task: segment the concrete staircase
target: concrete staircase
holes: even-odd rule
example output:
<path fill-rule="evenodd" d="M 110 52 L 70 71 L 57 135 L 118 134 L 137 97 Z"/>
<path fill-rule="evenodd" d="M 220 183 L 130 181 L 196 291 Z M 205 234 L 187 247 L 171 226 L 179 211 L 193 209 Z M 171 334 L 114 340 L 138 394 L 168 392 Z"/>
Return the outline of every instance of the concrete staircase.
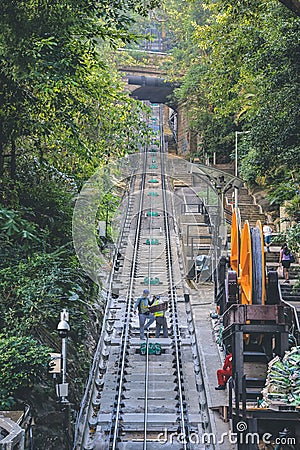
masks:
<path fill-rule="evenodd" d="M 266 253 L 266 263 L 268 270 L 277 270 L 278 267 L 280 250 L 281 247 L 276 244 L 277 245 L 272 245 L 272 242 L 270 248 L 270 253 Z M 289 272 L 290 277 L 291 281 L 296 279 L 298 275 L 299 265 L 296 261 L 295 263 L 292 263 Z"/>
<path fill-rule="evenodd" d="M 258 219 L 263 223 L 266 219 L 266 216 L 263 211 L 260 205 L 256 204 L 255 197 L 251 195 L 247 187 L 241 187 L 238 192 L 238 204 L 240 212 L 242 224 L 243 224 L 245 220 L 248 220 L 251 226 L 255 226 Z M 228 217 L 234 204 L 234 189 L 229 189 L 225 194 L 225 209 Z M 215 166 L 218 169 L 228 173 L 234 176 L 234 168 L 232 164 L 219 164 Z"/>
<path fill-rule="evenodd" d="M 284 301 L 288 302 L 296 308 L 299 322 L 300 322 L 300 288 L 295 286 L 297 286 L 297 280 L 299 279 L 300 271 L 300 264 L 297 262 L 291 264 L 289 271 L 289 283 L 285 283 L 283 279 L 279 279 L 280 286 L 281 290 L 281 294 Z M 269 253 L 266 253 L 266 261 L 267 271 L 273 270 L 277 270 L 278 266 L 280 247 L 271 245 Z"/>
<path fill-rule="evenodd" d="M 263 223 L 266 219 L 266 216 L 259 205 L 255 203 L 255 199 L 249 192 L 247 188 L 243 187 L 243 188 L 239 189 L 238 198 L 238 204 L 240 212 L 242 224 L 247 220 L 248 220 L 251 226 L 255 226 L 258 219 Z M 234 202 L 234 193 L 232 188 L 225 194 L 226 204 L 227 208 L 231 206 Z"/>

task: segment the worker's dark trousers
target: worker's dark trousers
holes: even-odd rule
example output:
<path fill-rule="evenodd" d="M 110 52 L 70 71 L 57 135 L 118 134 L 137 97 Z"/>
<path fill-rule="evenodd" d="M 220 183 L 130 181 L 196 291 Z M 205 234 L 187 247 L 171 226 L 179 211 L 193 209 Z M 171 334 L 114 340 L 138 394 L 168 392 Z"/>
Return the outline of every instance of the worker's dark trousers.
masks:
<path fill-rule="evenodd" d="M 144 330 L 146 330 L 147 331 L 152 323 L 153 323 L 155 319 L 152 313 L 148 314 L 144 314 L 143 313 L 139 314 L 140 332 L 140 338 L 142 341 L 145 337 L 144 334 Z M 146 325 L 145 323 L 146 321 Z"/>
<path fill-rule="evenodd" d="M 157 316 L 156 318 L 155 316 L 156 324 L 156 330 L 155 337 L 157 338 L 159 337 L 161 328 L 163 328 L 163 337 L 168 337 L 168 331 L 166 318 L 163 316 Z"/>

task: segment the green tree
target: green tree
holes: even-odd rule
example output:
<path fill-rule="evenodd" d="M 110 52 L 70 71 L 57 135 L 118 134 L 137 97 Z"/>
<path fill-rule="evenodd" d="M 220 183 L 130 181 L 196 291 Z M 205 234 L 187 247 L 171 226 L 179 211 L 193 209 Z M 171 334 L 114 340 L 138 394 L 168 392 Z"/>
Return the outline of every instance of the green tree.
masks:
<path fill-rule="evenodd" d="M 298 106 L 299 78 L 299 51 L 298 40 L 300 19 L 277 1 L 253 0 L 241 0 L 237 2 L 216 0 L 198 1 L 191 4 L 191 9 L 179 16 L 181 20 L 179 26 L 172 17 L 181 5 L 175 0 L 168 6 L 171 10 L 169 15 L 176 38 L 176 48 L 173 53 L 175 66 L 180 68 L 182 86 L 177 92 L 179 100 L 187 104 L 190 116 L 190 127 L 199 134 L 204 152 L 220 151 L 221 145 L 229 156 L 234 154 L 234 130 L 249 130 L 245 144 L 240 144 L 241 167 L 240 174 L 250 183 L 263 182 L 270 187 L 270 193 L 276 184 L 291 179 L 295 185 L 299 184 L 300 153 L 299 148 L 299 110 Z M 290 200 L 299 195 L 297 189 L 292 192 L 285 189 L 285 195 Z M 193 30 L 190 41 L 186 38 L 185 29 Z M 192 8 L 202 13 L 198 18 Z M 293 204 L 298 205 L 298 200 L 294 199 Z"/>
<path fill-rule="evenodd" d="M 129 30 L 133 14 L 137 13 L 146 14 L 147 9 L 156 1 L 144 2 L 125 2 L 117 0 L 109 5 L 105 2 L 84 2 L 76 0 L 66 0 L 58 3 L 54 1 L 34 1 L 29 3 L 25 1 L 4 1 L 0 24 L 0 59 L 1 63 L 0 76 L 1 89 L 0 130 L 0 174 L 6 166 L 10 178 L 16 178 L 16 159 L 22 148 L 22 155 L 34 155 L 41 160 L 46 159 L 60 169 L 78 168 L 80 159 L 82 168 L 80 172 L 73 170 L 80 177 L 89 176 L 81 171 L 85 164 L 95 166 L 104 155 L 123 153 L 128 145 L 128 137 L 133 144 L 133 135 L 127 126 L 124 134 L 124 122 L 120 119 L 125 115 L 135 121 L 135 128 L 139 127 L 138 112 L 136 103 L 123 94 L 123 87 L 110 54 L 110 46 L 117 45 L 120 40 L 127 42 L 134 37 Z M 125 135 L 125 140 L 119 145 L 120 137 Z"/>
<path fill-rule="evenodd" d="M 86 179 L 91 176 L 98 166 L 108 164 L 109 160 L 137 150 L 139 144 L 135 136 L 148 140 L 148 131 L 140 118 L 147 110 L 127 95 L 116 65 L 112 49 L 135 38 L 130 28 L 136 14 L 145 15 L 156 0 L 141 2 L 119 0 L 95 2 L 88 0 L 31 0 L 5 0 L 1 3 L 0 34 L 0 226 L 1 256 L 0 260 L 1 326 L 7 340 L 6 345 L 12 343 L 15 335 L 20 340 L 15 348 L 17 367 L 2 360 L 5 373 L 0 374 L 0 385 L 6 389 L 0 395 L 16 399 L 17 394 L 8 383 L 14 369 L 22 387 L 27 388 L 29 383 L 40 382 L 39 378 L 25 378 L 26 368 L 21 359 L 30 347 L 38 353 L 38 344 L 47 343 L 52 350 L 58 350 L 60 343 L 55 331 L 61 307 L 68 308 L 73 321 L 69 338 L 72 361 L 83 360 L 79 366 L 71 362 L 73 372 L 80 381 L 77 385 L 71 381 L 70 397 L 78 402 L 101 321 L 102 307 L 97 290 L 80 269 L 71 244 L 72 210 L 74 199 Z M 28 355 L 34 375 L 41 367 L 41 361 Z"/>
<path fill-rule="evenodd" d="M 0 336 L 0 375 L 1 379 L 0 388 L 0 405 L 2 409 L 6 409 L 15 405 L 15 400 L 16 396 L 22 397 L 22 392 L 32 389 L 35 382 L 40 382 L 46 378 L 50 357 L 49 353 L 50 349 L 42 345 L 35 340 L 29 337 L 14 336 L 8 337 L 2 334 Z"/>

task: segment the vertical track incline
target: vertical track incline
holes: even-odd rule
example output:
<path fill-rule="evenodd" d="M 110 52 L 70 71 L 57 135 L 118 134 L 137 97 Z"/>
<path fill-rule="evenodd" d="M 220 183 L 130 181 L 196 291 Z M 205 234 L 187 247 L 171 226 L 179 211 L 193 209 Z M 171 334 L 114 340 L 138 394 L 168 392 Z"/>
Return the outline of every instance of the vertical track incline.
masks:
<path fill-rule="evenodd" d="M 153 117 L 160 125 L 160 131 L 149 147 L 140 153 L 138 163 L 129 183 L 128 200 L 123 208 L 124 212 L 123 228 L 117 250 L 119 264 L 116 271 L 111 274 L 104 323 L 87 389 L 77 423 L 73 450 L 110 449 L 114 450 L 157 449 L 174 450 L 201 449 L 208 448 L 201 440 L 202 433 L 209 429 L 208 414 L 204 413 L 202 387 L 199 383 L 199 366 L 195 367 L 195 353 L 187 319 L 187 305 L 183 275 L 178 256 L 179 251 L 176 221 L 173 213 L 171 188 L 168 184 L 166 155 L 164 149 L 162 108 L 153 106 Z M 155 324 L 152 325 L 145 341 L 140 341 L 138 318 L 133 312 L 133 304 L 144 288 L 149 288 L 151 295 L 159 294 L 168 305 L 168 338 L 155 338 Z M 114 286 L 118 286 L 118 299 L 111 295 Z M 146 341 L 146 354 L 141 354 L 140 347 Z M 161 354 L 155 351 L 157 342 L 161 347 Z"/>

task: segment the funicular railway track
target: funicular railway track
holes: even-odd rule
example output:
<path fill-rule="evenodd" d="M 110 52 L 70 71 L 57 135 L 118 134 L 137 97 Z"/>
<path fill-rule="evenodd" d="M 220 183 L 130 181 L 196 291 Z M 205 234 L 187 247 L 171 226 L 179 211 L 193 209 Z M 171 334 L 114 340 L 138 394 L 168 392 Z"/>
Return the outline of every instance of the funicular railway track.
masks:
<path fill-rule="evenodd" d="M 132 310 L 132 300 L 128 307 L 129 320 L 124 323 L 123 336 L 123 350 L 119 367 L 121 367 L 115 416 L 111 424 L 112 445 L 113 449 L 122 447 L 118 442 L 123 440 L 133 446 L 132 435 L 136 438 L 136 448 L 141 448 L 141 441 L 144 449 L 150 446 L 147 442 L 147 436 L 149 432 L 160 431 L 161 423 L 169 423 L 184 435 L 186 424 L 185 409 L 182 382 L 182 375 L 179 342 L 180 336 L 177 323 L 178 323 L 173 283 L 171 255 L 171 248 L 167 216 L 164 212 L 163 226 L 165 234 L 164 250 L 160 252 L 159 261 L 166 260 L 168 289 L 167 293 L 173 319 L 172 342 L 169 347 L 173 349 L 172 355 L 164 355 L 164 367 L 163 381 L 155 360 L 150 359 L 148 344 L 146 348 L 146 358 L 137 356 L 135 347 L 133 354 L 130 350 L 130 321 Z M 143 251 L 139 245 L 143 238 L 147 237 L 147 221 L 150 229 L 154 222 L 152 214 L 146 222 L 146 237 L 144 233 L 142 219 L 143 209 L 142 205 L 145 194 L 145 185 L 147 178 L 144 172 L 141 182 L 141 193 L 133 255 L 130 284 L 128 292 L 128 299 L 134 299 L 135 275 L 139 257 L 143 257 Z M 157 279 L 156 274 L 149 263 L 147 273 L 148 279 L 147 287 L 151 288 L 151 279 Z M 166 211 L 165 181 L 163 174 L 161 178 L 163 203 L 164 211 Z M 149 256 L 149 262 L 154 257 L 158 263 L 157 256 L 153 255 L 151 243 L 146 251 Z M 163 399 L 172 404 L 165 413 L 165 405 L 161 405 Z M 151 374 L 151 362 L 154 367 L 155 371 Z M 154 212 L 150 203 L 150 213 Z M 150 240 L 154 239 L 150 231 Z M 185 441 L 182 448 L 187 448 Z M 160 396 L 154 391 L 159 390 Z M 165 397 L 166 392 L 168 392 L 168 398 Z M 178 414 L 173 413 L 178 409 Z M 149 159 L 145 157 L 145 163 Z M 145 341 L 149 344 L 149 338 Z M 134 413 L 130 412 L 134 407 Z M 137 410 L 143 410 L 139 414 Z M 120 418 L 123 411 L 123 419 Z M 161 397 L 163 391 L 165 396 Z"/>
<path fill-rule="evenodd" d="M 160 135 L 151 146 L 140 154 L 140 166 L 131 179 L 123 231 L 114 264 L 117 270 L 111 277 L 111 283 L 119 283 L 120 288 L 118 298 L 114 298 L 109 291 L 100 345 L 96 348 L 99 353 L 90 384 L 78 419 L 73 449 L 158 449 L 195 449 L 210 448 L 202 443 L 201 433 L 210 431 L 209 419 L 192 329 L 191 318 L 187 321 L 189 310 L 188 297 L 185 293 L 178 256 L 178 246 L 168 182 L 165 172 L 165 156 L 163 146 L 162 129 Z M 155 323 L 146 338 L 146 355 L 140 353 L 140 345 L 138 319 L 133 312 L 134 301 L 146 286 L 152 295 L 159 294 L 168 304 L 168 314 L 169 338 L 154 338 Z M 154 349 L 157 342 L 161 345 L 161 354 L 150 354 L 150 348 Z M 161 111 L 158 106 L 153 113 L 161 123 Z"/>

